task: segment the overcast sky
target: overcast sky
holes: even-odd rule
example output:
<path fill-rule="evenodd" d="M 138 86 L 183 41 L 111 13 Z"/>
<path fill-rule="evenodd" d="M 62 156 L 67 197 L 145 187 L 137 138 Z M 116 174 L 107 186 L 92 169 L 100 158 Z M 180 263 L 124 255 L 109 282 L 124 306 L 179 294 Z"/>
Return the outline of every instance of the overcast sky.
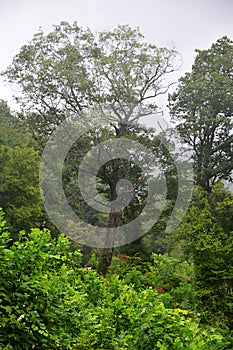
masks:
<path fill-rule="evenodd" d="M 1 47 L 0 62 L 0 72 L 10 64 L 14 55 L 18 53 L 21 46 L 29 42 L 40 26 L 46 32 L 52 30 L 52 25 L 65 21 L 72 22 L 77 21 L 80 26 L 89 27 L 93 30 L 111 29 L 120 24 L 126 24 L 139 27 L 145 36 L 147 41 L 152 42 L 158 46 L 170 47 L 172 43 L 182 56 L 184 64 L 178 75 L 183 75 L 185 71 L 190 71 L 195 55 L 194 49 L 204 49 L 209 48 L 211 44 L 224 35 L 233 38 L 233 0 L 113 0 L 39 0 L 0 0 L 0 43 Z M 12 91 L 1 79 L 0 84 L 0 98 L 8 101 L 13 110 L 15 106 L 11 99 Z"/>

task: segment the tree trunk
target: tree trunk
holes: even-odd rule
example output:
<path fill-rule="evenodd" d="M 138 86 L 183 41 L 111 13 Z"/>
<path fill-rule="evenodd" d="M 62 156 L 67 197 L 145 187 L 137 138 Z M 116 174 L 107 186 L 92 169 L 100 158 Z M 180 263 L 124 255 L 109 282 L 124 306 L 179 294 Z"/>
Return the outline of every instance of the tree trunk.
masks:
<path fill-rule="evenodd" d="M 113 203 L 111 207 L 111 211 L 109 214 L 107 224 L 106 233 L 105 244 L 103 249 L 101 249 L 98 268 L 98 272 L 104 275 L 104 276 L 107 274 L 109 266 L 111 265 L 113 253 L 114 253 L 114 247 L 115 235 L 118 225 L 120 216 L 120 212 L 115 212 L 114 208 L 114 204 Z M 117 197 L 116 187 L 118 176 L 117 178 L 117 174 L 115 174 L 114 178 L 110 187 L 111 193 L 111 201 L 114 201 Z"/>
<path fill-rule="evenodd" d="M 111 265 L 113 255 L 114 251 L 114 245 L 115 235 L 117 228 L 119 220 L 119 212 L 113 212 L 115 213 L 110 213 L 108 219 L 108 226 L 106 230 L 106 234 L 105 247 L 101 251 L 98 268 L 98 272 L 104 275 L 104 276 L 107 274 L 109 266 Z"/>
<path fill-rule="evenodd" d="M 109 266 L 111 265 L 114 249 L 115 234 L 117 229 L 120 217 L 120 212 L 114 212 L 114 204 L 112 204 L 111 211 L 108 217 L 106 232 L 105 247 L 101 249 L 98 268 L 98 272 L 105 276 L 107 274 Z M 117 163 L 113 163 L 113 178 L 111 179 L 111 183 L 109 183 L 110 189 L 110 201 L 113 201 L 117 199 L 116 185 L 118 181 L 119 170 Z M 124 134 L 127 129 L 127 124 L 119 123 L 118 127 L 114 126 L 116 133 L 116 138 L 121 138 Z"/>

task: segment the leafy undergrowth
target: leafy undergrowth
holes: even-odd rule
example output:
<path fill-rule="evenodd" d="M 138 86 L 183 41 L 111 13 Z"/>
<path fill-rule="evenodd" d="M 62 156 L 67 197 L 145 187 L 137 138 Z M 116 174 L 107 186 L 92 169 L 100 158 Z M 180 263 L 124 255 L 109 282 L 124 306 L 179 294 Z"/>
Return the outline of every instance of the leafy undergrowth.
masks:
<path fill-rule="evenodd" d="M 95 270 L 81 267 L 82 254 L 78 251 L 71 252 L 68 239 L 62 236 L 57 239 L 52 239 L 49 231 L 34 229 L 29 236 L 22 232 L 18 241 L 12 244 L 9 233 L 4 230 L 4 224 L 2 218 L 0 228 L 0 349 L 8 350 L 31 349 L 129 349 L 191 350 L 224 349 L 229 349 L 229 345 L 216 327 L 202 326 L 197 313 L 178 307 L 170 307 L 166 293 L 159 294 L 159 290 L 150 285 L 140 287 L 129 280 L 129 272 L 125 280 L 112 271 L 106 278 L 99 276 Z M 136 273 L 132 267 L 132 277 Z"/>

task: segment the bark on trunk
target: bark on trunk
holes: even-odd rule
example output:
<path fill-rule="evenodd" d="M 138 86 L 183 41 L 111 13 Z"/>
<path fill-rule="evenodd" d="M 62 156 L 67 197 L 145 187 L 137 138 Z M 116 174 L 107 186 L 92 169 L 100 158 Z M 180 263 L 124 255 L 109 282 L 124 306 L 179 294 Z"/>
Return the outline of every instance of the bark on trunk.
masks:
<path fill-rule="evenodd" d="M 120 212 L 115 212 L 114 209 L 114 205 L 112 205 L 110 215 L 109 213 L 106 231 L 105 247 L 101 250 L 99 261 L 98 270 L 98 272 L 105 276 L 107 274 L 109 266 L 111 265 L 114 249 L 115 234 L 118 226 L 120 216 Z M 117 179 L 117 175 L 110 186 L 111 190 L 111 201 L 115 200 L 117 197 L 116 187 Z"/>
<path fill-rule="evenodd" d="M 106 233 L 105 248 L 102 249 L 99 261 L 98 272 L 105 276 L 107 274 L 109 266 L 111 265 L 113 255 L 114 251 L 114 247 L 115 233 L 118 225 L 119 219 L 119 212 L 115 212 L 117 213 L 110 213 L 109 215 L 108 222 L 108 226 L 106 230 Z"/>

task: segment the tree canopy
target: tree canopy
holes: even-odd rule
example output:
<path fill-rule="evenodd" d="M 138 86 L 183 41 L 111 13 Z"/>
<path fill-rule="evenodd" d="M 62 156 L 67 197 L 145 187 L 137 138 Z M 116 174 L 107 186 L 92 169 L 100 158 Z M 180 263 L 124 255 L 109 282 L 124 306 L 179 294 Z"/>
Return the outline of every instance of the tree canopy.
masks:
<path fill-rule="evenodd" d="M 164 77 L 178 68 L 177 52 L 173 49 L 159 48 L 153 44 L 147 43 L 139 30 L 131 28 L 126 25 L 119 26 L 112 31 L 104 31 L 94 34 L 91 30 L 78 27 L 76 23 L 71 25 L 63 21 L 60 25 L 55 26 L 52 32 L 46 35 L 42 30 L 35 34 L 31 42 L 21 48 L 20 53 L 15 56 L 12 63 L 3 74 L 9 82 L 17 84 L 21 89 L 21 96 L 17 96 L 17 100 L 21 103 L 24 111 L 28 111 L 27 117 L 30 121 L 30 125 L 40 132 L 49 132 L 65 118 L 81 118 L 84 111 L 93 109 L 103 116 L 109 115 L 117 122 L 138 120 L 139 116 L 150 114 L 156 110 L 155 97 L 166 92 L 169 86 L 163 84 Z"/>
<path fill-rule="evenodd" d="M 223 37 L 213 44 L 210 49 L 204 50 L 197 50 L 197 55 L 193 64 L 191 73 L 186 73 L 179 81 L 179 85 L 176 92 L 169 96 L 171 116 L 177 124 L 177 129 L 184 140 L 190 147 L 193 152 L 196 179 L 196 183 L 209 191 L 212 184 L 221 179 L 232 179 L 233 159 L 233 136 L 232 132 L 233 126 L 233 41 L 226 37 Z"/>

